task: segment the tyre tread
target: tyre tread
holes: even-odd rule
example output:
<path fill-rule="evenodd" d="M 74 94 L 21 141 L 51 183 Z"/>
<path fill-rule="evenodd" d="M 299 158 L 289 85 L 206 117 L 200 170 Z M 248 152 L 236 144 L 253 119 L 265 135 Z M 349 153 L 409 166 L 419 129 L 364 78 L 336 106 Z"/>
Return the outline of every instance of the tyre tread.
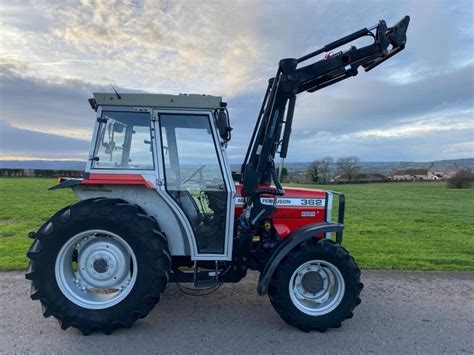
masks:
<path fill-rule="evenodd" d="M 319 241 L 311 239 L 305 242 L 291 251 L 280 263 L 271 279 L 269 291 L 269 298 L 274 308 L 283 320 L 289 324 L 305 332 L 314 330 L 323 332 L 331 328 L 339 328 L 344 320 L 352 318 L 354 308 L 361 303 L 360 295 L 363 285 L 360 281 L 360 270 L 355 262 L 354 258 L 350 255 L 348 251 L 329 239 L 324 239 Z M 287 289 L 288 285 L 283 283 L 283 272 L 291 267 L 291 263 L 305 253 L 314 253 L 317 252 L 322 252 L 323 254 L 335 256 L 344 261 L 349 271 L 350 277 L 354 286 L 354 297 L 350 298 L 351 302 L 348 306 L 343 308 L 345 312 L 333 318 L 324 317 L 324 320 L 314 320 L 320 317 L 302 316 L 304 317 L 296 316 L 292 305 L 284 296 Z"/>

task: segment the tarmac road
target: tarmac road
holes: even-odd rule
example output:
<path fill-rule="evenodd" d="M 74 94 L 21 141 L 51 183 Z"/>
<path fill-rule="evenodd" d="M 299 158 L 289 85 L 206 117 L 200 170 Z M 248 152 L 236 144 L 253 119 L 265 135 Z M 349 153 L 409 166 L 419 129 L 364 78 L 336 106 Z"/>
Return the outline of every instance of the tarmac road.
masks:
<path fill-rule="evenodd" d="M 7 353 L 134 353 L 292 353 L 378 353 L 474 353 L 474 272 L 429 272 L 363 271 L 363 281 L 365 285 L 362 295 L 362 304 L 356 309 L 354 318 L 343 323 L 342 328 L 320 333 L 305 333 L 286 325 L 273 310 L 267 298 L 256 295 L 257 274 L 251 274 L 241 284 L 225 285 L 212 295 L 204 297 L 183 296 L 175 285 L 170 285 L 161 301 L 148 317 L 137 322 L 132 329 L 121 329 L 111 335 L 95 334 L 85 337 L 76 330 L 70 328 L 64 333 L 53 318 L 43 319 L 38 301 L 31 301 L 29 297 L 29 283 L 20 272 L 0 273 L 0 352 Z"/>

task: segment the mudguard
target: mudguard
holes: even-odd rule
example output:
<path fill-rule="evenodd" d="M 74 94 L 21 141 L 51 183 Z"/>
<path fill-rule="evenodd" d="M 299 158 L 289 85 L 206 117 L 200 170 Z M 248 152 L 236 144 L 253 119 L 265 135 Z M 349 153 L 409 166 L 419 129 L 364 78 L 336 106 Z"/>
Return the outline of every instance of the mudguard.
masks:
<path fill-rule="evenodd" d="M 270 282 L 274 272 L 285 256 L 294 248 L 298 245 L 320 234 L 331 233 L 333 232 L 340 235 L 342 240 L 342 234 L 344 225 L 339 223 L 316 223 L 307 225 L 295 231 L 288 236 L 284 240 L 273 254 L 267 263 L 264 270 L 260 274 L 257 290 L 259 295 L 263 295 L 267 294 Z"/>
<path fill-rule="evenodd" d="M 54 190 L 64 188 L 70 188 L 74 186 L 79 185 L 82 183 L 83 179 L 71 178 L 59 178 L 58 182 L 59 183 L 47 189 L 50 190 Z"/>

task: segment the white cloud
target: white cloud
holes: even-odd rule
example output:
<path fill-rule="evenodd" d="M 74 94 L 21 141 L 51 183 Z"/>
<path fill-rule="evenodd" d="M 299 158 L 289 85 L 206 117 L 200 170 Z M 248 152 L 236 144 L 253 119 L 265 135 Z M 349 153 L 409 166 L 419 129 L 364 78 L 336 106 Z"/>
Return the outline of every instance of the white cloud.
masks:
<path fill-rule="evenodd" d="M 229 152 L 234 162 L 239 162 L 245 150 L 268 78 L 273 75 L 279 58 L 300 56 L 339 37 L 384 18 L 391 25 L 407 13 L 411 16 L 407 49 L 375 70 L 317 93 L 300 96 L 295 116 L 293 140 L 290 149 L 290 160 L 313 159 L 315 154 L 340 156 L 353 151 L 365 159 L 423 159 L 429 156 L 452 157 L 469 155 L 473 132 L 474 48 L 471 2 L 431 1 L 430 6 L 418 1 L 401 1 L 391 5 L 382 2 L 347 3 L 320 1 L 281 2 L 257 1 L 116 1 L 51 1 L 11 2 L 4 0 L 0 5 L 0 120 L 13 128 L 27 130 L 31 145 L 30 153 L 25 150 L 23 154 L 39 153 L 33 149 L 34 133 L 52 134 L 74 138 L 89 139 L 93 116 L 86 100 L 94 90 L 108 90 L 109 81 L 120 89 L 170 93 L 189 92 L 223 95 L 229 104 L 234 132 Z"/>
<path fill-rule="evenodd" d="M 80 129 L 76 128 L 72 129 L 50 128 L 43 126 L 34 126 L 26 124 L 19 123 L 10 125 L 12 128 L 16 128 L 24 130 L 29 130 L 30 132 L 34 132 L 43 133 L 62 136 L 65 137 L 80 139 L 88 141 L 91 139 L 92 133 L 92 129 L 93 119 L 90 120 L 91 125 L 91 129 Z"/>
<path fill-rule="evenodd" d="M 364 138 L 375 137 L 381 138 L 402 137 L 413 137 L 422 136 L 427 133 L 436 132 L 447 132 L 453 130 L 469 131 L 474 132 L 474 109 L 467 109 L 469 110 L 441 112 L 438 112 L 418 118 L 412 119 L 408 122 L 403 122 L 399 124 L 386 127 L 382 127 L 353 133 L 352 136 Z"/>
<path fill-rule="evenodd" d="M 161 1 L 133 2 L 83 1 L 70 3 L 65 7 L 63 2 L 55 3 L 34 3 L 34 9 L 50 22 L 50 31 L 40 32 L 25 31 L 13 20 L 2 23 L 3 43 L 1 50 L 2 55 L 26 60 L 34 65 L 35 75 L 45 78 L 51 75 L 85 79 L 93 83 L 104 84 L 111 81 L 121 86 L 163 92 L 187 91 L 221 93 L 229 95 L 244 89 L 247 83 L 254 79 L 264 48 L 258 42 L 252 17 L 246 16 L 248 10 L 245 4 L 232 2 L 223 7 L 211 2 L 192 2 L 184 3 Z M 25 10 L 17 13 L 19 17 L 25 17 Z"/>
<path fill-rule="evenodd" d="M 55 159 L 86 160 L 88 149 L 88 141 L 79 139 L 70 138 L 55 134 L 49 134 L 16 128 L 0 122 L 0 159 L 4 160 L 23 159 L 29 158 L 32 159 Z"/>
<path fill-rule="evenodd" d="M 317 131 L 312 133 L 307 130 L 293 135 L 289 156 L 290 160 L 309 161 L 329 155 L 338 157 L 348 155 L 357 155 L 366 160 L 413 160 L 413 156 L 420 160 L 430 160 L 474 157 L 474 108 L 463 110 L 449 110 L 430 113 L 413 117 L 373 129 L 356 130 L 344 133 L 340 133 L 336 131 Z"/>

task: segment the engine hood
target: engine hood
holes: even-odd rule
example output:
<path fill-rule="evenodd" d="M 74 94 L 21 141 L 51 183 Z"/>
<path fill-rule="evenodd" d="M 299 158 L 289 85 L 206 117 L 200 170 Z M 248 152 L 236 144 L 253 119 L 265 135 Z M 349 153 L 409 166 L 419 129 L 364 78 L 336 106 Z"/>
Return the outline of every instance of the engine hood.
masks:
<path fill-rule="evenodd" d="M 281 237 L 285 237 L 291 233 L 291 231 L 299 228 L 305 225 L 313 223 L 323 222 L 330 218 L 331 194 L 323 190 L 308 189 L 302 188 L 285 188 L 285 195 L 277 197 L 276 205 L 277 209 L 271 217 L 274 223 L 275 228 Z M 245 201 L 242 195 L 242 184 L 236 184 L 236 201 L 235 216 L 237 217 L 241 215 Z M 262 204 L 275 205 L 275 200 L 274 196 L 268 195 L 262 195 L 261 200 Z"/>
<path fill-rule="evenodd" d="M 280 198 L 320 198 L 325 199 L 327 195 L 327 192 L 323 190 L 312 189 L 300 188 L 285 187 L 285 195 Z M 242 197 L 242 191 L 243 187 L 240 183 L 235 185 L 236 189 L 236 193 L 238 197 Z M 273 196 L 267 195 L 262 195 L 262 197 L 271 198 L 273 199 Z"/>

